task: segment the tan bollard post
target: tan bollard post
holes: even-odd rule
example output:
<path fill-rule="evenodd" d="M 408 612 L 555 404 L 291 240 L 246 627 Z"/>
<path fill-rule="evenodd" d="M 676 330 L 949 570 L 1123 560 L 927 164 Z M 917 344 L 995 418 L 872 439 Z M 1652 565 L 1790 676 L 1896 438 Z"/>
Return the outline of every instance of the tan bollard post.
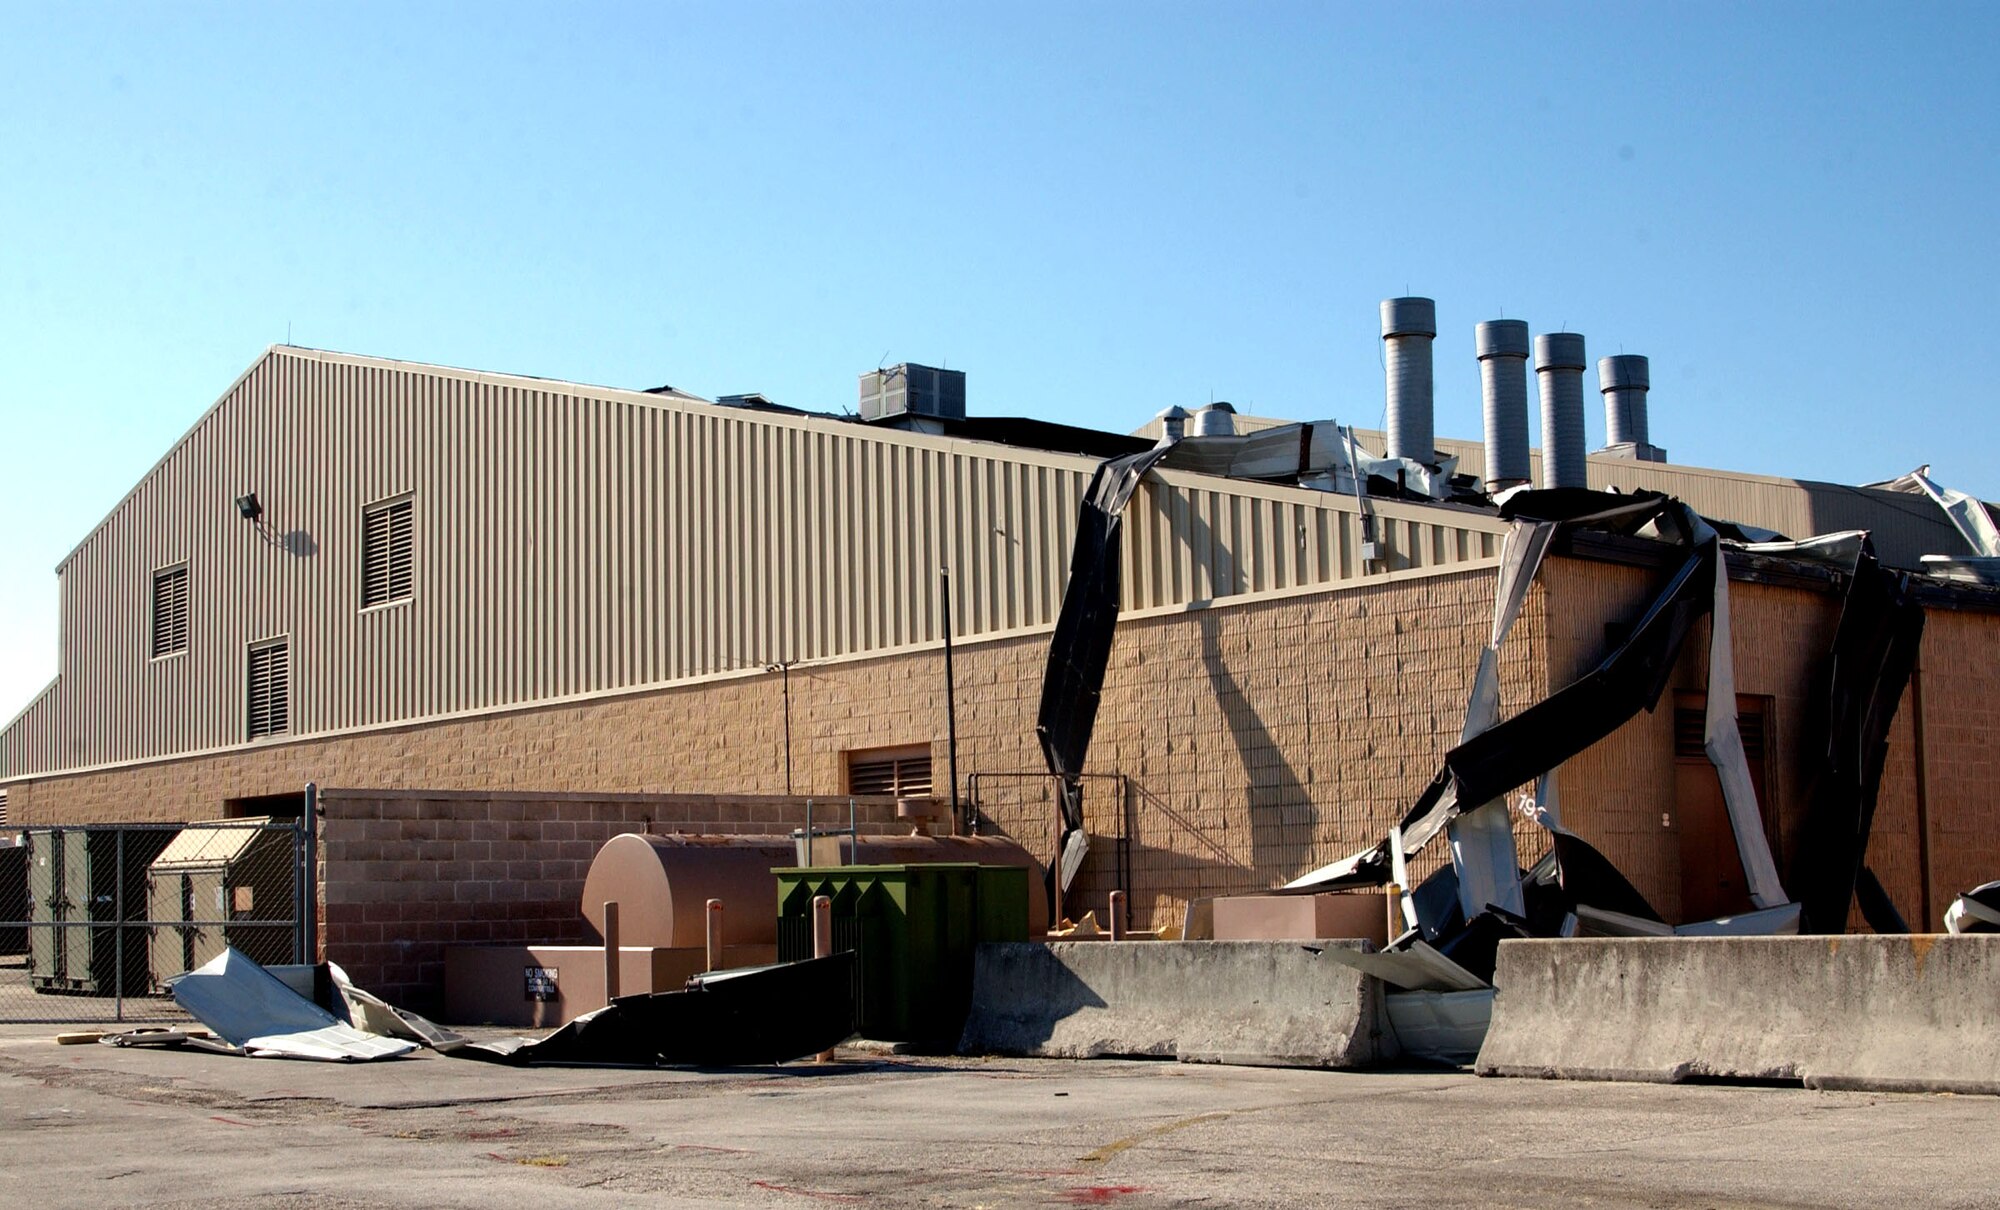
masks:
<path fill-rule="evenodd" d="M 711 898 L 706 903 L 706 971 L 722 970 L 723 958 L 723 900 Z"/>
<path fill-rule="evenodd" d="M 1114 890 L 1109 893 L 1108 914 L 1110 940 L 1119 941 L 1125 938 L 1126 930 L 1124 922 L 1125 894 L 1124 890 Z"/>
<path fill-rule="evenodd" d="M 604 983 L 606 1004 L 620 995 L 620 978 L 619 905 L 617 901 L 605 901 L 603 906 L 604 968 Z"/>
<path fill-rule="evenodd" d="M 812 903 L 812 922 L 813 956 L 817 958 L 829 957 L 832 952 L 831 923 L 831 900 L 827 895 L 814 896 Z M 817 1055 L 817 1062 L 826 1063 L 834 1061 L 834 1051 L 829 1049 Z"/>
<path fill-rule="evenodd" d="M 812 903 L 812 925 L 813 955 L 816 959 L 831 956 L 831 898 L 824 895 L 814 896 Z"/>

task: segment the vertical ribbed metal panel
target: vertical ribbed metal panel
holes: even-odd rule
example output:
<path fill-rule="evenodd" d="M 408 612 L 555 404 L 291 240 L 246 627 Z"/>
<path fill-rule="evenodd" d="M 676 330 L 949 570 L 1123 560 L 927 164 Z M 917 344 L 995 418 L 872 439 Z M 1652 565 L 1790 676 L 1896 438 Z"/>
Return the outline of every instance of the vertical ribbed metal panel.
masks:
<path fill-rule="evenodd" d="M 1087 459 L 786 416 L 726 411 L 686 397 L 643 395 L 277 347 L 260 360 L 72 553 L 60 570 L 60 677 L 0 738 L 0 777 L 243 745 L 249 645 L 284 635 L 291 652 L 291 735 L 333 732 L 686 680 L 789 660 L 813 661 L 939 641 L 939 569 L 950 569 L 954 625 L 961 638 L 1049 627 L 1058 615 L 1078 506 L 1094 464 Z M 1394 571 L 1492 558 L 1497 521 L 1407 506 L 1377 505 L 1388 558 L 1362 568 L 1353 500 L 1321 493 L 1163 471 L 1149 478 L 1129 512 L 1124 606 L 1134 612 L 1336 584 Z M 365 506 L 407 494 L 412 502 L 412 594 L 363 609 L 360 554 Z M 188 650 L 151 659 L 148 623 L 153 572 L 181 561 L 189 567 Z M 255 491 L 264 509 L 256 523 L 239 517 L 234 499 Z"/>

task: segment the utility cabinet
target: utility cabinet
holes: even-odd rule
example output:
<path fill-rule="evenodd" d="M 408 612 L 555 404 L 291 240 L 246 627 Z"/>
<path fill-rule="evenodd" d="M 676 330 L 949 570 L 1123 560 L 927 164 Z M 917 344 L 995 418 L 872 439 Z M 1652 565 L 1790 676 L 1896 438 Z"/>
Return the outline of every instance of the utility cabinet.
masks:
<path fill-rule="evenodd" d="M 25 847 L 18 845 L 0 846 L 0 956 L 16 956 L 25 954 L 27 947 L 26 923 L 29 915 L 28 882 Z"/>
<path fill-rule="evenodd" d="M 104 995 L 145 993 L 149 988 L 146 886 L 147 868 L 175 835 L 171 830 L 77 827 L 28 829 L 25 833 L 29 891 L 28 947 L 30 984 L 37 991 Z"/>
<path fill-rule="evenodd" d="M 155 988 L 183 972 L 196 969 L 231 947 L 266 965 L 293 961 L 294 922 L 295 833 L 289 828 L 273 827 L 271 819 L 254 817 L 191 826 L 180 832 L 150 864 L 147 880 L 147 916 L 156 926 L 150 930 L 150 975 Z"/>

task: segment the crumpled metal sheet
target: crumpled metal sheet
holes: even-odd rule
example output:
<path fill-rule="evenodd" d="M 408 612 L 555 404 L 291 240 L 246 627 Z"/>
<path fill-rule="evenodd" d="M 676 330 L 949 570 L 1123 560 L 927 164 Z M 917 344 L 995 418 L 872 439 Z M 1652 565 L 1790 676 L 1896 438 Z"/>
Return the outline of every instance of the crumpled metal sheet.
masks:
<path fill-rule="evenodd" d="M 1580 679 L 1449 751 L 1441 771 L 1401 823 L 1405 852 L 1415 852 L 1433 838 L 1467 806 L 1486 803 L 1569 759 L 1608 736 L 1632 716 L 1657 704 L 1687 632 L 1712 605 L 1716 551 L 1713 545 L 1693 550 L 1623 643 Z"/>
<path fill-rule="evenodd" d="M 1122 512 L 1146 474 L 1174 447 L 1166 445 L 1104 462 L 1095 471 L 1084 496 L 1061 608 L 1050 645 L 1035 729 L 1048 767 L 1058 781 L 1060 828 L 1065 840 L 1059 854 L 1067 854 L 1068 837 L 1083 827 L 1080 777 L 1093 730 L 1120 607 Z M 1052 872 L 1065 866 L 1060 856 L 1051 866 Z"/>
<path fill-rule="evenodd" d="M 2000 881 L 1992 881 L 1981 885 L 1957 897 L 1945 912 L 1944 921 L 1947 931 L 1952 934 L 1989 933 L 2000 932 Z"/>
<path fill-rule="evenodd" d="M 1929 464 L 1899 478 L 1885 483 L 1867 485 L 1893 491 L 1921 492 L 1938 505 L 1978 557 L 2000 557 L 2000 530 L 1982 502 L 1962 492 L 1939 485 L 1929 477 Z"/>
<path fill-rule="evenodd" d="M 458 1044 L 438 1049 L 452 1057 L 515 1065 L 547 1064 L 736 1066 L 774 1064 L 824 1052 L 852 1034 L 854 952 L 842 951 L 826 957 L 694 976 L 684 990 L 621 997 L 542 1038 Z"/>
<path fill-rule="evenodd" d="M 1469 920 L 1491 905 L 1518 915 L 1525 914 L 1511 814 L 1504 799 L 1497 798 L 1465 813 L 1448 825 L 1452 861 L 1457 874 L 1461 910 Z M 1503 544 L 1489 643 L 1481 652 L 1461 734 L 1462 742 L 1484 732 L 1497 722 L 1499 714 L 1499 652 L 1513 626 L 1558 527 L 1554 523 L 1519 520 L 1512 523 Z"/>
<path fill-rule="evenodd" d="M 291 989 L 256 962 L 230 947 L 212 961 L 169 982 L 173 1000 L 225 1041 L 254 1057 L 279 1057 L 351 1062 L 396 1057 L 417 1049 L 413 1042 L 381 1037 L 355 1028 Z"/>
<path fill-rule="evenodd" d="M 1754 905 L 1763 909 L 1788 903 L 1769 847 L 1735 719 L 1727 575 L 1718 535 L 1697 513 L 1676 501 L 1652 493 L 1631 498 L 1580 489 L 1555 489 L 1512 494 L 1501 515 L 1522 524 L 1536 519 L 1556 527 L 1537 536 L 1544 546 L 1561 527 L 1599 529 L 1680 543 L 1689 553 L 1624 642 L 1584 676 L 1510 719 L 1476 730 L 1490 694 L 1497 710 L 1497 694 L 1476 682 L 1463 739 L 1399 825 L 1395 837 L 1404 853 L 1415 853 L 1447 827 L 1454 829 L 1454 862 L 1459 871 L 1462 909 L 1469 920 L 1489 904 L 1520 916 L 1519 894 L 1506 901 L 1512 840 L 1498 836 L 1505 814 L 1493 804 L 1510 789 L 1538 779 L 1616 730 L 1637 713 L 1655 708 L 1688 633 L 1703 615 L 1711 616 L 1709 660 L 1710 704 L 1706 719 L 1704 748 L 1718 774 Z M 1286 890 L 1379 884 L 1392 861 L 1388 842 L 1288 882 Z M 1526 542 L 1504 562 L 1494 633 L 1501 635 L 1509 593 L 1523 591 L 1532 571 Z"/>
<path fill-rule="evenodd" d="M 1370 953 L 1331 945 L 1321 951 L 1323 957 L 1375 977 L 1392 986 L 1408 990 L 1456 991 L 1489 989 L 1491 984 L 1470 973 L 1421 939 L 1409 939 L 1396 949 Z"/>

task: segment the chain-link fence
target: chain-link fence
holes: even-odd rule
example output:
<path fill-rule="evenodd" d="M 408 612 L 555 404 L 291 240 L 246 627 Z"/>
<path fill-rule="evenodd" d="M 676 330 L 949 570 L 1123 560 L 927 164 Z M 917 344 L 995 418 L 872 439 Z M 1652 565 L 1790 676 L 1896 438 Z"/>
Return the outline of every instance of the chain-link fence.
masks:
<path fill-rule="evenodd" d="M 117 1022 L 181 1018 L 165 988 L 167 979 L 202 965 L 230 946 L 267 965 L 306 961 L 310 948 L 306 832 L 297 821 L 260 818 L 190 824 L 134 824 L 20 828 L 14 845 L 0 848 L 0 1022 Z"/>

